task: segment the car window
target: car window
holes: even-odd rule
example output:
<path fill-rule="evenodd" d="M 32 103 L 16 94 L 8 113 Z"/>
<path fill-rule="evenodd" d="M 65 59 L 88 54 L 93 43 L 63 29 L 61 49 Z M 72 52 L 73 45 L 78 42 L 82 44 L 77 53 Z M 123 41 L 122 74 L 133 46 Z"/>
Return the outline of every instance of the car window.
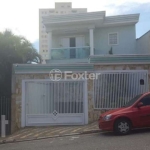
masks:
<path fill-rule="evenodd" d="M 144 106 L 146 106 L 150 105 L 150 95 L 148 95 L 143 98 L 142 99 L 140 102 L 142 102 Z"/>
<path fill-rule="evenodd" d="M 124 107 L 128 107 L 134 104 L 143 94 L 139 94 L 141 95 L 137 95 L 127 103 Z"/>

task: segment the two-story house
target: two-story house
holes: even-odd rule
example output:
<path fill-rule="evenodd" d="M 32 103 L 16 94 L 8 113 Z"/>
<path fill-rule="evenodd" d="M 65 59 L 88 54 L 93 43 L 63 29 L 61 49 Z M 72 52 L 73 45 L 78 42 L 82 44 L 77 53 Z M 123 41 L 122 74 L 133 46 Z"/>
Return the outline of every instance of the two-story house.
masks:
<path fill-rule="evenodd" d="M 50 53 L 49 51 L 50 58 L 49 62 L 54 63 L 54 62 L 59 63 L 71 62 L 74 63 L 84 62 L 88 62 L 89 56 L 98 55 L 109 55 L 107 54 L 122 55 L 137 54 L 136 45 L 136 35 L 135 26 L 139 19 L 139 14 L 126 15 L 114 16 L 106 16 L 106 11 L 100 12 L 94 12 L 74 14 L 63 15 L 51 15 L 43 18 L 43 22 L 46 28 L 46 33 L 47 31 L 49 39 L 48 41 L 49 47 Z"/>
<path fill-rule="evenodd" d="M 13 68 L 12 97 L 12 111 L 14 115 L 12 117 L 12 130 L 22 127 L 29 126 L 58 125 L 81 125 L 89 123 L 98 119 L 100 113 L 109 109 L 119 108 L 136 95 L 148 91 L 150 83 L 149 73 L 150 63 L 150 55 L 140 54 L 136 47 L 136 31 L 135 26 L 139 19 L 139 14 L 112 16 L 106 16 L 106 11 L 101 11 L 99 12 L 94 12 L 60 15 L 52 15 L 43 17 L 43 23 L 48 34 L 48 46 L 50 59 L 46 60 L 46 64 L 39 64 L 35 65 L 27 64 L 14 64 Z"/>

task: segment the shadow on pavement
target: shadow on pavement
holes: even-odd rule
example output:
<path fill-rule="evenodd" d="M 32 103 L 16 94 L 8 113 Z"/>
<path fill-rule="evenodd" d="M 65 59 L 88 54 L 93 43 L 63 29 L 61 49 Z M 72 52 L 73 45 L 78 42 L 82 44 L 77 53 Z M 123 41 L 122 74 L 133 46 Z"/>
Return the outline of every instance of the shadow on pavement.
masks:
<path fill-rule="evenodd" d="M 146 133 L 150 133 L 150 128 L 146 128 L 148 129 L 137 129 L 132 131 L 131 134 L 137 134 Z"/>
<path fill-rule="evenodd" d="M 135 134 L 142 134 L 142 133 L 145 134 L 145 133 L 149 133 L 150 134 L 150 128 L 147 128 L 147 129 L 135 129 L 135 130 L 131 131 L 131 133 L 128 136 L 130 136 L 130 135 L 135 135 Z M 113 132 L 102 132 L 102 133 L 100 133 L 101 136 L 119 136 L 119 135 L 117 135 L 114 133 Z M 98 136 L 100 136 L 98 135 Z M 120 136 L 121 136 L 121 135 Z"/>

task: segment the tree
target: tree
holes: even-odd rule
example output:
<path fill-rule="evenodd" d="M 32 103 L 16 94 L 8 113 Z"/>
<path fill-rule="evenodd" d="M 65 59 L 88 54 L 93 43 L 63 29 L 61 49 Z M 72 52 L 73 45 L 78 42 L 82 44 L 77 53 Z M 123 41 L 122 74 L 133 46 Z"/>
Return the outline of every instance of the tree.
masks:
<path fill-rule="evenodd" d="M 33 61 L 39 63 L 41 62 L 41 58 L 39 54 L 37 52 L 33 47 L 32 45 L 26 38 L 19 36 L 14 35 L 11 31 L 6 30 L 5 32 L 1 33 L 0 34 L 0 55 L 3 54 L 5 55 L 5 58 L 13 57 L 14 58 L 15 56 L 15 60 L 13 60 L 18 62 L 19 59 L 19 63 L 27 63 L 29 61 Z"/>
<path fill-rule="evenodd" d="M 12 64 L 17 63 L 26 63 L 34 61 L 32 62 L 40 63 L 41 61 L 41 57 L 33 47 L 32 45 L 26 38 L 19 36 L 14 35 L 11 31 L 10 31 L 7 30 L 2 33 L 0 33 L 0 93 L 2 94 L 6 94 L 11 92 L 11 78 Z"/>

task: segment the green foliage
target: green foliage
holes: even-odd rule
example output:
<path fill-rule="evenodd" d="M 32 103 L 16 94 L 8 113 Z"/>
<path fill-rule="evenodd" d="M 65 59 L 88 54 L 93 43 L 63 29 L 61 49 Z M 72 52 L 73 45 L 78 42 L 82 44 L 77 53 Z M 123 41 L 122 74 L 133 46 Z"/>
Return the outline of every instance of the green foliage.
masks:
<path fill-rule="evenodd" d="M 34 61 L 38 63 L 42 62 L 41 61 L 41 58 L 39 54 L 37 52 L 33 47 L 32 45 L 26 38 L 19 36 L 14 35 L 11 31 L 6 30 L 5 32 L 1 33 L 0 34 L 0 62 L 1 60 L 2 55 L 6 61 L 8 58 L 8 60 L 13 63 L 27 63 L 29 61 Z"/>
<path fill-rule="evenodd" d="M 33 61 L 39 63 L 41 62 L 41 57 L 33 47 L 32 45 L 26 38 L 19 36 L 14 35 L 11 31 L 7 30 L 2 33 L 0 33 L 0 94 L 6 93 L 10 93 L 11 91 L 11 80 L 12 64 L 17 63 L 25 63 Z"/>

